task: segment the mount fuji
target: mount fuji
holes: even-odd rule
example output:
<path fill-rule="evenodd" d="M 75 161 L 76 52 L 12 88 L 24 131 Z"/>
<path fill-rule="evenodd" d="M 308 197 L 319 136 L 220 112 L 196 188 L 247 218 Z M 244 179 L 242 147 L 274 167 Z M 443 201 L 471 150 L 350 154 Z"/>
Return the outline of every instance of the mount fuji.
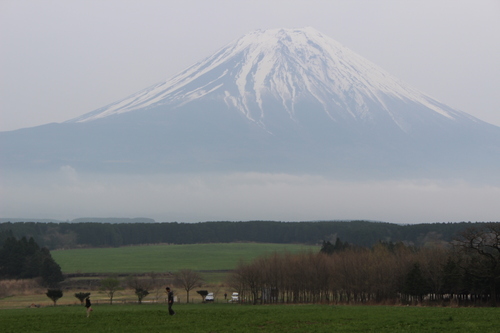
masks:
<path fill-rule="evenodd" d="M 496 177 L 500 168 L 500 128 L 445 105 L 406 84 L 377 66 L 312 28 L 254 31 L 229 44 L 207 58 L 166 81 L 154 85 L 119 101 L 65 122 L 0 133 L 1 169 L 28 170 L 53 170 L 67 165 L 81 171 L 95 172 L 166 173 L 191 172 L 260 172 L 318 174 L 345 177 L 380 177 L 385 178 L 409 176 L 440 177 Z"/>

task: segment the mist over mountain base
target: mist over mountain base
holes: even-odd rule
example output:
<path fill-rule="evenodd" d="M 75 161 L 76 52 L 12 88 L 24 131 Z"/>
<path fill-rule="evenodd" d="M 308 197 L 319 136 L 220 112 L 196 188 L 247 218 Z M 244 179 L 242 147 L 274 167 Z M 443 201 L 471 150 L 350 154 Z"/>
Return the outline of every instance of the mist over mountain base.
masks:
<path fill-rule="evenodd" d="M 500 186 L 467 182 L 462 180 L 438 180 L 426 179 L 351 181 L 337 180 L 321 176 L 278 173 L 240 173 L 222 174 L 208 173 L 163 175 L 119 175 L 81 174 L 67 165 L 57 172 L 33 177 L 11 173 L 3 178 L 0 210 L 2 217 L 29 217 L 69 220 L 84 216 L 115 217 L 119 216 L 128 217 L 144 216 L 160 222 L 244 221 L 255 220 L 296 221 L 364 219 L 397 223 L 453 222 L 468 221 L 497 221 L 500 214 L 497 200 L 500 196 Z"/>

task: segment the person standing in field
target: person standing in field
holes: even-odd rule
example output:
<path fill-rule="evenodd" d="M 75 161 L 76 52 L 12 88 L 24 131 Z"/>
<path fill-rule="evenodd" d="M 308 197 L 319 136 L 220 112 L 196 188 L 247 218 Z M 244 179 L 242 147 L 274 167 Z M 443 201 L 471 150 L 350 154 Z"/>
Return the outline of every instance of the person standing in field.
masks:
<path fill-rule="evenodd" d="M 173 293 L 168 286 L 167 288 L 166 286 L 167 299 L 169 315 L 175 315 L 175 311 L 172 308 L 173 303 L 174 301 L 174 297 Z"/>
<path fill-rule="evenodd" d="M 87 312 L 87 317 L 91 316 L 90 315 L 90 312 L 93 311 L 91 305 L 90 297 L 87 297 L 86 299 L 85 306 L 87 309 L 86 314 Z"/>

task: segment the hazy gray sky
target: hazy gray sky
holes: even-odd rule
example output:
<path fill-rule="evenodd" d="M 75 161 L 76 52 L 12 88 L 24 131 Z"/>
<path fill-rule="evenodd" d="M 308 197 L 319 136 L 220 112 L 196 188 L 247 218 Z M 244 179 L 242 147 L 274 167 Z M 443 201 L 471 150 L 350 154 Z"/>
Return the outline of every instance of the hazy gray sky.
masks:
<path fill-rule="evenodd" d="M 170 77 L 252 30 L 285 27 L 289 28 L 311 26 L 336 40 L 410 84 L 444 103 L 500 126 L 499 98 L 500 76 L 500 0 L 405 0 L 354 1 L 350 0 L 247 0 L 177 0 L 166 1 L 140 0 L 1 0 L 0 8 L 0 130 L 10 130 L 53 122 L 61 122 L 101 107 Z"/>

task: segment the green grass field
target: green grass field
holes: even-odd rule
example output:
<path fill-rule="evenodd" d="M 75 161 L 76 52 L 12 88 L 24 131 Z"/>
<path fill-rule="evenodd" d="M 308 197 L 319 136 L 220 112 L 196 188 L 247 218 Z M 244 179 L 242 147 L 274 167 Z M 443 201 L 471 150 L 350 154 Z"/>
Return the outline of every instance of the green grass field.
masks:
<path fill-rule="evenodd" d="M 102 248 L 59 250 L 51 251 L 53 258 L 61 267 L 63 273 L 138 273 L 176 271 L 180 269 L 207 270 L 227 270 L 234 269 L 240 260 L 248 261 L 260 256 L 273 253 L 286 251 L 293 253 L 304 251 L 319 251 L 319 246 L 312 246 L 293 244 L 231 243 L 218 244 L 161 245 L 136 246 L 113 248 Z"/>
<path fill-rule="evenodd" d="M 206 304 L 175 304 L 176 316 L 167 316 L 166 304 L 123 304 L 124 301 L 135 300 L 130 291 L 120 291 L 115 296 L 115 305 L 109 305 L 107 296 L 101 292 L 93 292 L 94 310 L 90 318 L 86 318 L 85 308 L 79 305 L 72 292 L 67 291 L 56 307 L 48 305 L 52 302 L 42 293 L 12 296 L 0 300 L 0 329 L 1 333 L 16 332 L 149 332 L 307 332 L 444 332 L 499 332 L 500 322 L 500 308 L 411 307 L 393 306 L 279 305 L 245 305 L 224 303 Z M 160 245 L 98 249 L 61 250 L 50 252 L 66 273 L 78 272 L 87 273 L 135 273 L 175 271 L 184 268 L 220 271 L 234 268 L 240 260 L 247 261 L 259 256 L 284 251 L 292 253 L 303 251 L 318 251 L 319 247 L 283 244 L 232 243 L 228 244 Z M 41 304 L 41 308 L 27 308 L 30 303 Z M 195 301 L 200 300 L 194 292 Z"/>
<path fill-rule="evenodd" d="M 3 333 L 26 332 L 146 332 L 150 333 L 159 332 L 378 332 L 465 332 L 470 333 L 474 332 L 489 333 L 498 332 L 500 325 L 500 308 L 453 308 L 419 307 L 351 306 L 307 305 L 285 305 L 259 306 L 228 304 L 214 304 L 174 305 L 177 315 L 168 317 L 165 304 L 145 305 L 104 305 L 94 306 L 94 310 L 90 318 L 86 318 L 84 306 L 62 306 L 31 309 L 9 309 L 0 311 L 0 320 Z"/>

